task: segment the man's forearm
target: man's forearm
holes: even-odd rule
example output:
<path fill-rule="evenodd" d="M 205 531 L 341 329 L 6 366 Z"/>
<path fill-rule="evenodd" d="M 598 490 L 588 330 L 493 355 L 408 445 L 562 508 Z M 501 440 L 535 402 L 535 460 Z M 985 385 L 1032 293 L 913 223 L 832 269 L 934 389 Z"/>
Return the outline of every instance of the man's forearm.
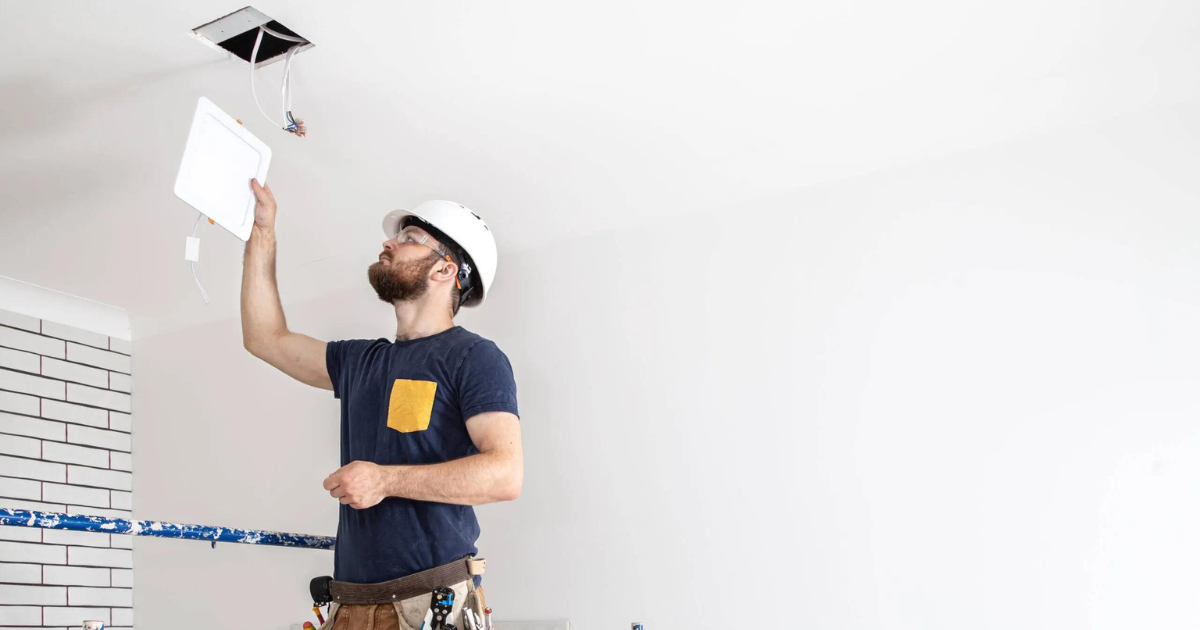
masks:
<path fill-rule="evenodd" d="M 256 225 L 252 230 L 251 235 L 246 244 L 241 295 L 241 314 L 244 343 L 248 349 L 265 338 L 286 330 L 286 323 L 279 296 L 275 276 L 275 236 L 273 230 L 260 228 Z"/>
<path fill-rule="evenodd" d="M 385 466 L 387 495 L 417 500 L 464 505 L 475 505 L 516 499 L 521 490 L 523 470 L 519 457 L 509 453 L 481 453 L 460 459 L 434 464 L 411 466 Z"/>

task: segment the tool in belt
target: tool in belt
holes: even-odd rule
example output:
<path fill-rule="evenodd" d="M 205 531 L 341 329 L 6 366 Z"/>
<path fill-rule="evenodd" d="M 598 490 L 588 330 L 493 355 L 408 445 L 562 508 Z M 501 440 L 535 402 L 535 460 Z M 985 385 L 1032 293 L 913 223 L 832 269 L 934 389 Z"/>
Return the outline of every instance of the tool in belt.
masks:
<path fill-rule="evenodd" d="M 380 583 L 364 584 L 337 581 L 328 576 L 314 578 L 310 583 L 310 593 L 313 598 L 315 608 L 331 603 L 346 605 L 372 605 L 396 602 L 428 593 L 432 593 L 431 608 L 436 620 L 429 630 L 442 626 L 454 627 L 446 623 L 453 605 L 453 591 L 444 585 L 461 583 L 485 572 L 486 560 L 469 556 L 446 564 L 390 581 Z M 445 600 L 449 603 L 442 618 L 436 618 L 437 611 Z"/>

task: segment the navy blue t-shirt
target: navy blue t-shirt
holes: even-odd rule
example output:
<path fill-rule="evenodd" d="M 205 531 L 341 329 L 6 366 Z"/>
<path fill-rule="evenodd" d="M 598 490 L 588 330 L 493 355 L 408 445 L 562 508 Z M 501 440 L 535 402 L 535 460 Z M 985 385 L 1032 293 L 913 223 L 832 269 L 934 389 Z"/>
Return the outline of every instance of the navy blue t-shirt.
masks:
<path fill-rule="evenodd" d="M 496 410 L 518 414 L 515 383 L 510 362 L 494 343 L 459 326 L 431 336 L 407 341 L 371 340 L 334 341 L 327 344 L 326 361 L 335 396 L 341 400 L 341 465 L 361 460 L 383 465 L 413 465 L 445 462 L 478 453 L 466 429 L 466 421 L 477 414 Z M 365 583 L 388 581 L 475 554 L 479 527 L 472 507 L 389 497 L 374 507 L 358 510 L 342 504 L 335 550 L 335 580 Z"/>

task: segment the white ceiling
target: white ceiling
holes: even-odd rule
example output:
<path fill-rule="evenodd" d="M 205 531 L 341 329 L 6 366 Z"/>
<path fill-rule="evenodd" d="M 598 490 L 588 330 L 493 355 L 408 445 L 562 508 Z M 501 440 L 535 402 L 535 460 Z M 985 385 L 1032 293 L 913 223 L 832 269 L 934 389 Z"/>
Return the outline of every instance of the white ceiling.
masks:
<path fill-rule="evenodd" d="M 312 130 L 302 141 L 272 128 L 252 105 L 245 62 L 228 59 L 191 38 L 190 29 L 245 5 L 234 2 L 0 2 L 0 274 L 130 309 L 136 337 L 236 315 L 241 244 L 218 228 L 202 226 L 201 272 L 214 303 L 204 307 L 182 261 L 183 241 L 196 217 L 171 191 L 196 98 L 207 95 L 275 149 L 270 180 L 279 200 L 279 274 L 285 302 L 309 299 L 361 282 L 381 243 L 378 221 L 387 210 L 432 198 L 459 199 L 486 217 L 500 237 L 501 255 L 570 236 L 719 208 L 731 211 L 784 190 L 1116 116 L 1139 108 L 1200 97 L 1200 4 L 1190 0 L 954 0 L 696 3 L 647 0 L 586 3 L 545 1 L 340 3 L 267 0 L 253 5 L 317 44 L 296 58 L 293 108 Z M 269 112 L 277 110 L 279 63 L 260 72 L 260 94 Z"/>

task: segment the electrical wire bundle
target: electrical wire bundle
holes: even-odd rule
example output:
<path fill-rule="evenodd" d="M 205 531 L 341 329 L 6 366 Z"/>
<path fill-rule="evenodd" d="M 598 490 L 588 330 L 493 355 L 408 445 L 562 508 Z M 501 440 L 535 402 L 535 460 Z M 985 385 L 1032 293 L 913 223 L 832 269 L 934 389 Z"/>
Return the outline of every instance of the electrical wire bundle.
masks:
<path fill-rule="evenodd" d="M 265 26 L 260 26 L 250 58 L 250 83 L 255 102 L 261 113 L 273 124 L 299 137 L 304 137 L 307 131 L 304 121 L 295 119 L 291 110 L 291 95 L 290 76 L 292 57 L 308 42 L 306 40 L 277 32 Z M 282 114 L 288 124 L 281 124 L 269 116 L 259 103 L 257 95 L 254 74 L 257 57 L 264 33 L 286 41 L 297 42 L 287 52 L 285 57 L 281 91 Z"/>

